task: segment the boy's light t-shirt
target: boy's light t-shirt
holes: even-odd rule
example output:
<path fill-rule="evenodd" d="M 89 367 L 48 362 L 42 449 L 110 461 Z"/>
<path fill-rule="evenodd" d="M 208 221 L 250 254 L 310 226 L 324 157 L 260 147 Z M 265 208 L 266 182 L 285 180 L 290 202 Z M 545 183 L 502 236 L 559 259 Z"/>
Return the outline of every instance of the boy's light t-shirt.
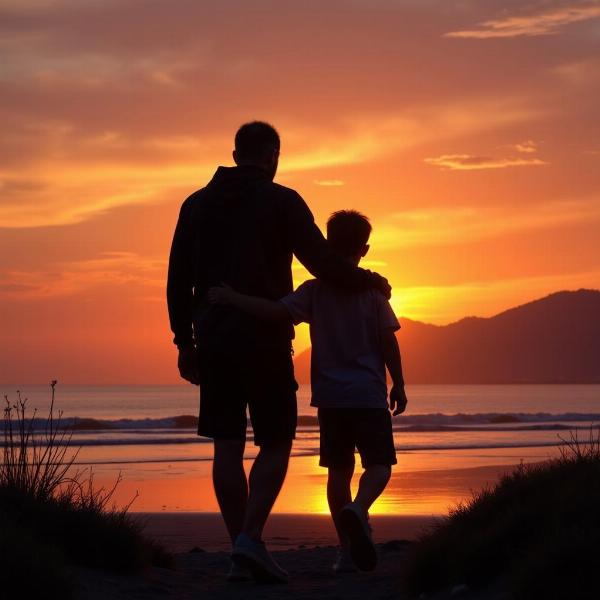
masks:
<path fill-rule="evenodd" d="M 309 322 L 312 346 L 311 369 L 312 400 L 311 405 L 320 407 L 343 408 L 384 408 L 388 407 L 385 364 L 382 353 L 380 335 L 383 330 L 398 330 L 400 325 L 389 303 L 379 291 L 373 289 L 350 293 L 333 287 L 321 281 L 313 279 L 302 284 L 293 292 L 280 300 L 290 313 L 294 324 Z"/>

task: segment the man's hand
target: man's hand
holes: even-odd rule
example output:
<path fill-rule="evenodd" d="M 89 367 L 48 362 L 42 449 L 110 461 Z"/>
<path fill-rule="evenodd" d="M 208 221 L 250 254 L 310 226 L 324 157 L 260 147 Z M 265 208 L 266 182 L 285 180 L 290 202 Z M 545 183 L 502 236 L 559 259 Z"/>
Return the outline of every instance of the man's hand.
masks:
<path fill-rule="evenodd" d="M 222 304 L 231 304 L 236 293 L 231 287 L 225 284 L 220 285 L 222 286 L 215 287 L 211 287 L 208 291 L 208 297 L 209 303 L 215 305 Z"/>
<path fill-rule="evenodd" d="M 198 361 L 196 348 L 192 346 L 179 349 L 178 364 L 179 371 L 182 378 L 195 385 L 199 385 Z"/>
<path fill-rule="evenodd" d="M 392 410 L 392 415 L 396 416 L 404 412 L 406 408 L 407 403 L 407 399 L 405 391 L 404 386 L 393 385 L 390 391 L 390 398 L 389 400 L 390 410 Z"/>
<path fill-rule="evenodd" d="M 374 272 L 372 274 L 374 286 L 377 290 L 381 292 L 388 301 L 391 297 L 392 288 L 387 279 L 378 273 Z"/>

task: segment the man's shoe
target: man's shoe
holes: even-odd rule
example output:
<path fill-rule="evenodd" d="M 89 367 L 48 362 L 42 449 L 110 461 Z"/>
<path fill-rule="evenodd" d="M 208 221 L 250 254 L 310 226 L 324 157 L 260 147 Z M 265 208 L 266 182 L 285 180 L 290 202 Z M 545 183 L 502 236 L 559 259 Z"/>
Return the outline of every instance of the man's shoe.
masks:
<path fill-rule="evenodd" d="M 253 579 L 251 571 L 248 568 L 240 566 L 232 561 L 230 567 L 229 571 L 226 578 L 228 582 L 240 582 L 249 581 Z"/>
<path fill-rule="evenodd" d="M 377 555 L 375 546 L 372 539 L 370 526 L 368 520 L 368 514 L 364 511 L 360 505 L 355 502 L 351 502 L 342 508 L 339 514 L 339 519 L 341 531 L 349 541 L 350 553 L 352 559 L 358 568 L 365 571 L 370 571 L 374 569 L 377 563 Z"/>
<path fill-rule="evenodd" d="M 353 573 L 358 571 L 354 563 L 350 554 L 349 548 L 343 547 L 338 551 L 336 560 L 333 566 L 333 570 L 336 574 Z"/>
<path fill-rule="evenodd" d="M 264 542 L 251 540 L 247 535 L 242 533 L 238 537 L 235 543 L 231 556 L 232 561 L 240 567 L 244 567 L 250 570 L 255 581 L 262 583 L 287 583 L 288 579 L 288 573 L 279 566 L 274 560 L 266 548 Z"/>

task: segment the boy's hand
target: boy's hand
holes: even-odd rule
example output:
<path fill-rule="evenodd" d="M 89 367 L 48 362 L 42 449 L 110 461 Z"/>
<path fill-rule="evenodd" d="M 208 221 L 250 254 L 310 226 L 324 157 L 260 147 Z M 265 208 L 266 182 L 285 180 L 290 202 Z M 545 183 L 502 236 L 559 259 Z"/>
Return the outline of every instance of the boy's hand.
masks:
<path fill-rule="evenodd" d="M 389 400 L 390 410 L 392 410 L 392 415 L 396 416 L 404 412 L 406 408 L 407 402 L 407 398 L 403 384 L 402 386 L 393 385 L 390 391 L 390 398 Z"/>
<path fill-rule="evenodd" d="M 229 286 L 223 284 L 218 287 L 211 287 L 208 292 L 208 299 L 210 304 L 231 304 L 235 295 L 235 291 Z"/>

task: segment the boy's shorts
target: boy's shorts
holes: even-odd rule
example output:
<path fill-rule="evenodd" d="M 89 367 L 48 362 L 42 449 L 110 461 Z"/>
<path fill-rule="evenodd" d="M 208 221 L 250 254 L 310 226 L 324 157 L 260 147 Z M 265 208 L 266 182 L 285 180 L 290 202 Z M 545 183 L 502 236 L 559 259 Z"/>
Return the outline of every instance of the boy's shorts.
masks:
<path fill-rule="evenodd" d="M 354 466 L 355 462 L 354 453 L 356 448 L 360 455 L 363 468 L 375 465 L 392 465 L 397 463 L 393 435 L 391 417 L 388 409 L 382 408 L 329 408 L 319 407 L 318 416 L 320 428 L 320 466 L 332 468 L 341 468 Z"/>
<path fill-rule="evenodd" d="M 203 350 L 199 351 L 200 407 L 198 434 L 218 440 L 246 441 L 247 418 L 246 413 L 247 406 L 252 425 L 255 445 L 260 446 L 289 442 L 295 438 L 297 419 L 296 391 L 298 387 L 294 377 L 294 369 L 290 350 L 252 350 L 242 355 L 233 355 L 220 352 Z"/>

